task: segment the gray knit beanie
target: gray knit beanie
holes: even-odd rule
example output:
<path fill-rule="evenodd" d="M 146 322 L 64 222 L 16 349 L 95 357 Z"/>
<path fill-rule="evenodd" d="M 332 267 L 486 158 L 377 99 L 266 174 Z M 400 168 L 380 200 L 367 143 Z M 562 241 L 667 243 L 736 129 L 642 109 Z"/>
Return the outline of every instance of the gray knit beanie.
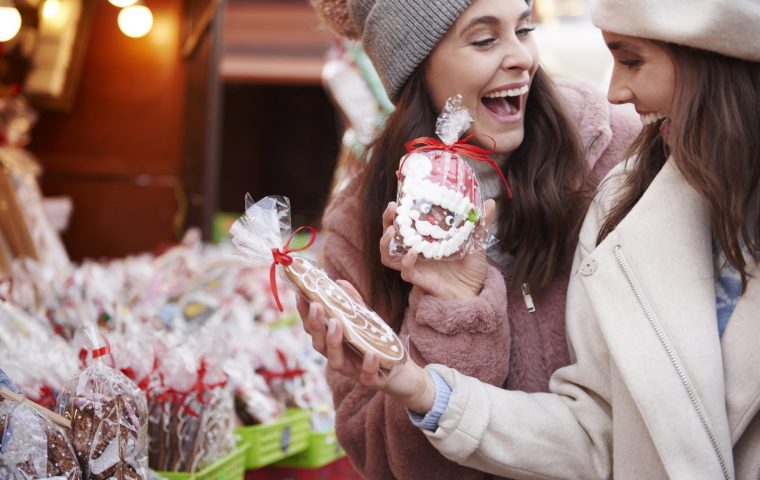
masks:
<path fill-rule="evenodd" d="M 375 67 L 391 100 L 396 101 L 403 87 L 416 68 L 422 63 L 465 9 L 471 4 L 473 0 L 347 0 L 349 14 L 361 37 L 364 48 Z"/>
<path fill-rule="evenodd" d="M 728 56 L 760 62 L 760 0 L 731 0 L 725 1 L 709 0 L 595 0 L 592 7 L 592 19 L 595 25 L 604 31 L 673 43 L 719 53 Z"/>

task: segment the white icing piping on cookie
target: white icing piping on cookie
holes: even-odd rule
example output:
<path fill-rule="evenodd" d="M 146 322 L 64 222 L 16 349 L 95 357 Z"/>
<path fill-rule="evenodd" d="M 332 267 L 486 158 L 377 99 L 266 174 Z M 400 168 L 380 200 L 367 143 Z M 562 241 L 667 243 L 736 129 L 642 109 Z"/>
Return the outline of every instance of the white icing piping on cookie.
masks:
<path fill-rule="evenodd" d="M 380 356 L 394 362 L 402 360 L 406 354 L 395 333 L 375 312 L 355 302 L 334 282 L 321 270 L 300 257 L 294 257 L 294 263 L 297 261 L 303 264 L 304 272 L 300 273 L 297 268 L 289 271 L 301 281 L 302 287 L 316 295 L 323 304 L 337 314 L 343 314 L 347 322 L 343 322 L 344 327 L 349 331 L 347 337 L 362 344 L 365 349 L 376 352 Z M 380 350 L 379 346 L 383 346 L 391 351 L 389 352 Z"/>
<path fill-rule="evenodd" d="M 446 231 L 425 221 L 419 221 L 420 214 L 414 207 L 414 199 L 424 199 L 442 207 L 451 212 L 468 212 L 475 208 L 468 198 L 456 191 L 433 183 L 428 180 L 406 177 L 402 187 L 402 198 L 396 212 L 396 221 L 399 226 L 399 232 L 405 245 L 427 258 L 439 259 L 453 254 L 461 247 L 475 227 L 475 223 L 466 218 L 462 226 Z M 440 241 L 434 242 L 426 241 L 423 236 L 429 236 Z M 435 228 L 427 229 L 428 225 Z"/>

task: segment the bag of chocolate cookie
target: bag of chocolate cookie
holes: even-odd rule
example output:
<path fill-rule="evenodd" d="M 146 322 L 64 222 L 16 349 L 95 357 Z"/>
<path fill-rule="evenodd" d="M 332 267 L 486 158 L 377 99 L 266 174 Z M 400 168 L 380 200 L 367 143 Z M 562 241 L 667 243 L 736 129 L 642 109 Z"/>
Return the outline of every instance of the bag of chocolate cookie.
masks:
<path fill-rule="evenodd" d="M 484 202 L 480 183 L 472 162 L 482 162 L 495 170 L 503 181 L 507 195 L 511 198 L 511 192 L 502 172 L 490 157 L 494 149 L 489 150 L 470 143 L 476 136 L 471 135 L 459 140 L 473 121 L 469 111 L 462 103 L 462 97 L 458 95 L 449 98 L 443 111 L 437 120 L 436 133 L 439 138 L 423 137 L 406 142 L 407 154 L 401 160 L 397 175 L 398 179 L 397 208 L 394 223 L 396 234 L 390 245 L 390 254 L 403 255 L 412 250 L 428 259 L 461 258 L 488 246 L 489 237 L 485 219 Z"/>
<path fill-rule="evenodd" d="M 72 480 L 81 480 L 81 470 L 72 446 L 64 430 L 42 414 L 24 402 L 0 398 L 0 479 L 46 479 L 50 478 Z"/>
<path fill-rule="evenodd" d="M 145 395 L 132 380 L 119 371 L 106 365 L 103 360 L 110 352 L 110 347 L 99 339 L 94 326 L 89 325 L 84 328 L 92 346 L 88 354 L 91 363 L 67 383 L 58 398 L 57 412 L 71 421 L 72 425 L 68 432 L 81 468 L 83 480 L 134 480 L 146 478 L 148 453 L 147 420 L 147 405 Z"/>
<path fill-rule="evenodd" d="M 317 302 L 324 307 L 326 316 L 341 322 L 344 334 L 344 341 L 360 355 L 372 351 L 378 356 L 381 368 L 387 370 L 403 363 L 407 358 L 405 346 L 389 325 L 371 309 L 355 298 L 330 278 L 325 271 L 304 256 L 295 254 L 310 247 L 316 241 L 316 230 L 311 227 L 301 227 L 291 232 L 290 205 L 288 197 L 268 196 L 256 202 L 246 194 L 246 212 L 231 226 L 232 243 L 247 260 L 257 265 L 270 265 L 270 287 L 278 308 L 283 310 L 278 291 L 277 282 L 278 275 L 310 302 Z M 310 234 L 302 246 L 296 247 L 297 235 L 301 230 Z"/>

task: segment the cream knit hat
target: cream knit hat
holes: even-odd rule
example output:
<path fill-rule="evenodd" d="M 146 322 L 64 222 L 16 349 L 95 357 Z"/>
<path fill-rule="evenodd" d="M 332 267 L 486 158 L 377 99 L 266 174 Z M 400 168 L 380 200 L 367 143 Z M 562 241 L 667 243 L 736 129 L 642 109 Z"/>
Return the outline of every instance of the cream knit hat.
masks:
<path fill-rule="evenodd" d="M 667 42 L 715 52 L 728 56 L 740 58 L 756 62 L 760 61 L 760 0 L 594 0 L 592 7 L 592 20 L 597 27 L 605 31 Z"/>

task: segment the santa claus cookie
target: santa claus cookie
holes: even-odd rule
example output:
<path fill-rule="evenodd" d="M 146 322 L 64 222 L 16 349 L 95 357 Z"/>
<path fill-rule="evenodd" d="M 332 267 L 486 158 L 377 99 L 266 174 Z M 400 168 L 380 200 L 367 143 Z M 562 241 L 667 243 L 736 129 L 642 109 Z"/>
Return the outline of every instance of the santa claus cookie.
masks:
<path fill-rule="evenodd" d="M 405 350 L 399 338 L 390 327 L 373 311 L 355 301 L 338 285 L 329 278 L 325 272 L 304 258 L 293 255 L 291 264 L 283 268 L 289 280 L 311 301 L 316 301 L 323 305 L 327 317 L 340 321 L 343 327 L 345 341 L 363 355 L 369 352 L 375 352 L 379 358 L 381 368 L 390 369 L 403 362 L 406 357 Z"/>
<path fill-rule="evenodd" d="M 395 220 L 397 235 L 391 246 L 393 254 L 404 254 L 410 249 L 429 259 L 438 259 L 468 252 L 471 236 L 481 219 L 482 206 L 477 177 L 467 162 L 455 153 L 444 151 L 433 151 L 422 153 L 411 153 L 402 160 L 399 176 L 398 204 Z"/>

